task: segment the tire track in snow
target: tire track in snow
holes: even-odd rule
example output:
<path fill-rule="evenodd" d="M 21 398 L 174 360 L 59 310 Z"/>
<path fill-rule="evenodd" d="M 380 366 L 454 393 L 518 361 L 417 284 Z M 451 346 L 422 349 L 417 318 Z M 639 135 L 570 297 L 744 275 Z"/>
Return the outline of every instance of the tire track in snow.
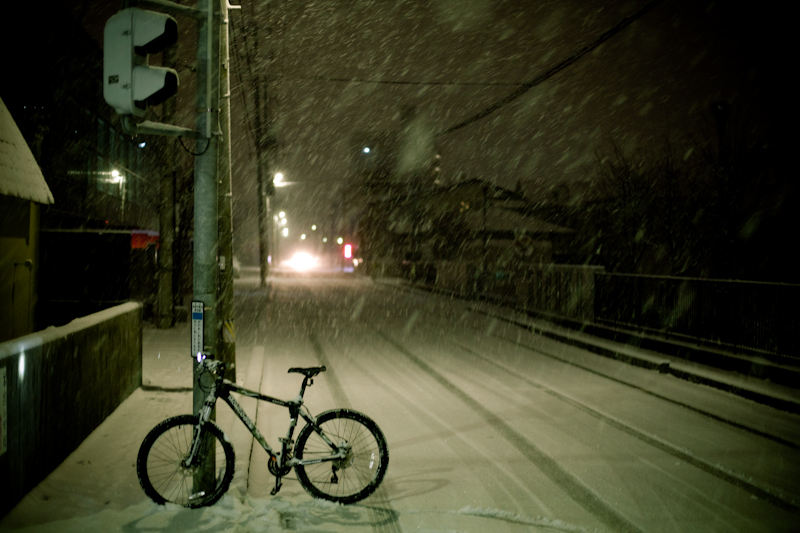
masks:
<path fill-rule="evenodd" d="M 367 510 L 373 531 L 377 533 L 403 533 L 399 521 L 399 514 L 395 509 L 389 498 L 384 483 L 368 498 L 378 505 L 361 505 Z M 352 408 L 344 388 L 332 368 L 330 361 L 315 332 L 310 332 L 308 337 L 317 358 L 322 365 L 327 366 L 326 378 L 330 383 L 330 387 L 337 407 L 346 408 Z"/>
<path fill-rule="evenodd" d="M 316 334 L 311 332 L 308 337 L 314 352 L 320 364 L 326 367 L 325 379 L 329 383 L 336 407 L 347 408 L 352 408 L 351 404 L 341 383 L 338 378 L 336 373 L 331 364 Z"/>
<path fill-rule="evenodd" d="M 714 465 L 694 455 L 655 436 L 635 428 L 618 419 L 605 414 L 583 403 L 527 377 L 522 376 L 508 368 L 457 342 L 453 341 L 461 349 L 521 381 L 534 387 L 551 396 L 556 398 L 612 427 L 685 462 L 711 475 L 729 483 L 747 492 L 756 497 L 787 511 L 800 514 L 800 506 L 794 502 L 751 483 L 736 473 Z"/>
<path fill-rule="evenodd" d="M 379 334 L 385 341 L 410 360 L 427 374 L 478 414 L 500 434 L 576 502 L 613 530 L 625 532 L 641 532 L 641 529 L 606 503 L 600 496 L 576 477 L 565 469 L 555 460 L 529 441 L 505 422 L 421 359 L 385 333 L 379 330 Z"/>
<path fill-rule="evenodd" d="M 390 368 L 388 374 L 377 374 L 361 366 L 360 371 L 373 382 L 380 385 L 387 394 L 392 396 L 398 405 L 402 405 L 428 428 L 431 433 L 423 437 L 417 437 L 401 440 L 398 444 L 402 447 L 412 444 L 426 446 L 432 438 L 441 438 L 454 455 L 464 453 L 463 448 L 473 456 L 480 457 L 490 463 L 496 459 L 496 455 L 489 450 L 481 449 L 460 434 L 483 426 L 483 422 L 464 424 L 453 424 L 451 420 L 448 428 L 448 422 L 438 416 L 436 412 L 422 407 L 408 395 L 410 384 L 399 379 L 391 372 L 400 370 Z M 503 465 L 495 465 L 495 474 L 497 478 L 497 484 L 503 492 L 501 497 L 519 501 L 513 490 L 508 490 L 509 485 L 515 487 L 520 491 L 525 492 L 528 499 L 532 500 L 546 513 L 550 515 L 554 514 L 553 510 L 543 501 L 536 496 L 535 490 L 520 477 Z M 517 516 L 516 513 L 494 509 L 494 516 L 487 514 L 481 516 L 503 520 L 509 516 Z M 541 517 L 532 518 L 543 523 L 566 523 L 558 520 Z M 436 514 L 441 512 L 415 510 L 406 512 L 413 514 Z M 447 513 L 471 515 L 475 513 L 463 513 L 459 511 L 441 511 Z M 381 375 L 392 376 L 389 381 L 382 380 Z M 371 328 L 375 335 L 379 335 L 378 330 Z M 576 526 L 578 531 L 586 531 Z M 473 509 L 468 506 L 462 509 Z M 571 532 L 577 529 L 566 529 Z M 414 378 L 407 378 L 414 382 Z M 567 524 L 566 528 L 573 528 Z"/>

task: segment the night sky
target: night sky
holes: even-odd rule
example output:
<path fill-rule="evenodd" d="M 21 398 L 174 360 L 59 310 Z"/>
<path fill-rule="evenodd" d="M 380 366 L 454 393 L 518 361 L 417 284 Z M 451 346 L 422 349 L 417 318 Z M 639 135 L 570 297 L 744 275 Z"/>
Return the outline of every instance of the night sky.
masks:
<path fill-rule="evenodd" d="M 709 104 L 720 99 L 732 103 L 736 116 L 750 121 L 750 127 L 764 130 L 769 126 L 770 44 L 758 13 L 711 2 L 672 0 L 661 2 L 589 54 L 491 114 L 449 134 L 440 133 L 482 111 L 567 58 L 648 3 L 627 1 L 597 2 L 460 1 L 442 0 L 427 2 L 274 2 L 270 11 L 261 6 L 254 13 L 273 28 L 275 60 L 269 70 L 275 132 L 282 147 L 274 167 L 298 185 L 281 191 L 290 207 L 301 204 L 325 207 L 329 193 L 353 170 L 348 159 L 353 131 L 399 129 L 399 109 L 409 105 L 417 107 L 418 131 L 436 144 L 442 156 L 442 179 L 447 182 L 470 177 L 485 178 L 512 189 L 519 180 L 529 191 L 588 179 L 597 154 L 608 150 L 613 142 L 629 152 L 660 150 L 667 138 L 681 158 L 700 140 L 717 138 Z M 240 149 L 235 158 L 245 170 L 253 167 L 247 151 Z M 247 6 L 234 20 L 249 25 Z"/>
<path fill-rule="evenodd" d="M 492 105 L 554 67 L 645 6 L 649 1 L 528 1 L 450 0 L 406 1 L 370 0 L 281 1 L 244 3 L 242 11 L 232 11 L 233 172 L 236 239 L 240 246 L 255 239 L 255 157 L 246 116 L 253 111 L 251 71 L 267 80 L 272 130 L 280 145 L 269 172 L 281 171 L 294 186 L 279 190 L 280 200 L 292 220 L 308 225 L 337 199 L 337 191 L 351 174 L 352 137 L 360 132 L 399 129 L 400 108 L 414 106 L 420 143 L 434 145 L 442 156 L 441 177 L 446 184 L 465 178 L 483 178 L 512 189 L 519 181 L 532 195 L 556 185 L 590 180 L 597 155 L 607 153 L 613 143 L 630 152 L 660 150 L 667 138 L 678 156 L 698 157 L 687 149 L 717 137 L 709 105 L 722 99 L 733 104 L 733 118 L 747 125 L 754 135 L 767 134 L 774 126 L 779 48 L 768 24 L 777 14 L 764 3 L 747 5 L 686 0 L 663 0 L 597 48 L 496 111 L 453 132 L 440 134 Z M 178 123 L 193 126 L 192 21 L 180 20 L 182 60 Z M 102 25 L 118 9 L 114 4 L 89 0 L 69 3 L 72 13 L 102 46 Z M 248 64 L 246 51 L 258 35 L 259 53 Z"/>

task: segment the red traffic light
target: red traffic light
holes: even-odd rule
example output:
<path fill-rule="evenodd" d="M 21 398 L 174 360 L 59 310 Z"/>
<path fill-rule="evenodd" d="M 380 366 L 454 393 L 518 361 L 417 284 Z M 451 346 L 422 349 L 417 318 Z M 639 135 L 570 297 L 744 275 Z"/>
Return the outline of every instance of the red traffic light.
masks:
<path fill-rule="evenodd" d="M 344 247 L 344 258 L 349 259 L 353 258 L 352 257 L 352 245 L 350 244 L 345 244 Z"/>

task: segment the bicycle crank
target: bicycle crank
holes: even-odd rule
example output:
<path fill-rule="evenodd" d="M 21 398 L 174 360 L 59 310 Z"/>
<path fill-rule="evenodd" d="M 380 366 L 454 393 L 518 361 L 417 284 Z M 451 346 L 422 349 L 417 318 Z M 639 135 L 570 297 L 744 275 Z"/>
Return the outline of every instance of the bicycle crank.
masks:
<path fill-rule="evenodd" d="M 268 462 L 268 469 L 271 474 L 277 478 L 283 477 L 289 474 L 291 470 L 290 466 L 279 467 L 277 457 L 273 455 L 270 458 Z M 283 462 L 287 462 L 292 458 L 287 456 L 287 460 Z"/>

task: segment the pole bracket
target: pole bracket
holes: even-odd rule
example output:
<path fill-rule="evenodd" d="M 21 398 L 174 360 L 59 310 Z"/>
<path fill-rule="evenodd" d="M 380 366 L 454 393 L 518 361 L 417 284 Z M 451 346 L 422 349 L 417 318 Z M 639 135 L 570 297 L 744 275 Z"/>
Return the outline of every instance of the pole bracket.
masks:
<path fill-rule="evenodd" d="M 198 139 L 208 138 L 198 131 L 178 126 L 150 121 L 144 121 L 137 124 L 129 114 L 122 117 L 123 129 L 128 133 L 133 136 L 140 134 L 146 134 L 173 137 L 184 137 Z"/>

